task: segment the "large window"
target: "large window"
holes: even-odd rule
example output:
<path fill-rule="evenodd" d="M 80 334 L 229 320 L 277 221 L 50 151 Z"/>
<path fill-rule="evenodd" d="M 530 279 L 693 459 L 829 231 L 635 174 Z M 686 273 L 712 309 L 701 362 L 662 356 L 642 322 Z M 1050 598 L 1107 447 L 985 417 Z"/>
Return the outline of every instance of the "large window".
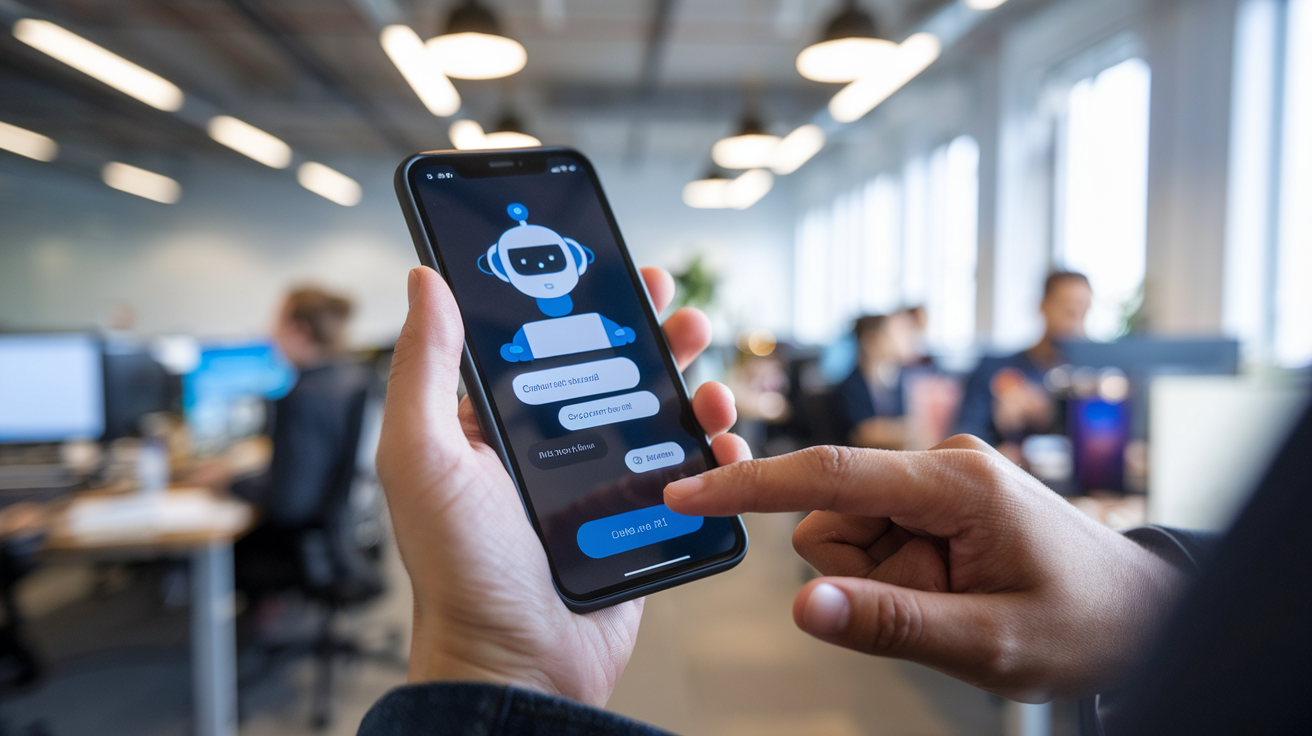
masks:
<path fill-rule="evenodd" d="M 797 240 L 795 334 L 799 341 L 816 344 L 835 340 L 860 313 L 888 313 L 904 306 L 925 305 L 928 311 L 930 348 L 943 355 L 968 351 L 974 345 L 975 331 L 979 148 L 973 137 L 962 136 L 928 154 L 908 161 L 900 173 L 883 173 L 862 187 L 838 198 L 833 204 L 812 209 L 798 225 Z"/>
<path fill-rule="evenodd" d="M 1091 338 L 1112 339 L 1127 331 L 1128 319 L 1141 301 L 1146 261 L 1147 185 L 1150 84 L 1149 65 L 1137 58 L 1125 61 L 1072 85 L 1060 133 L 1057 162 L 1057 197 L 1054 262 L 1060 267 L 1088 275 L 1096 297 L 1085 326 Z"/>
<path fill-rule="evenodd" d="M 1255 362 L 1295 367 L 1312 365 L 1312 292 L 1306 286 L 1312 279 L 1312 169 L 1312 0 L 1249 0 L 1241 5 L 1237 19 L 1233 87 L 1224 315 L 1226 328 L 1242 340 L 1247 358 Z"/>

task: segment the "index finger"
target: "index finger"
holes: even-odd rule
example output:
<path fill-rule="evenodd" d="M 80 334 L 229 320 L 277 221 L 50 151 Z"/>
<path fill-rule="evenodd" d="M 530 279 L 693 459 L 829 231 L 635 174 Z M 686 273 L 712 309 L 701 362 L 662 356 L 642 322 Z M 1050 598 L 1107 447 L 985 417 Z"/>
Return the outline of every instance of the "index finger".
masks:
<path fill-rule="evenodd" d="M 926 519 L 925 531 L 952 533 L 931 523 L 934 511 L 960 508 L 961 503 L 995 494 L 1000 473 L 1006 472 L 994 455 L 973 449 L 942 449 L 923 452 L 899 452 L 826 446 L 810 448 L 784 456 L 735 464 L 671 483 L 664 492 L 667 505 L 680 514 L 700 516 L 727 516 L 746 512 L 769 513 L 822 510 L 872 517 Z"/>

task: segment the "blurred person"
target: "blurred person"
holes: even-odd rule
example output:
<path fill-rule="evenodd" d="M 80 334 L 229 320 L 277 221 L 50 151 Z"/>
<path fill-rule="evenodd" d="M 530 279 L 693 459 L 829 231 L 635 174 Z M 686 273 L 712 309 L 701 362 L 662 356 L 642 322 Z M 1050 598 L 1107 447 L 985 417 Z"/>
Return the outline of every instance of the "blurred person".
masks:
<path fill-rule="evenodd" d="M 914 355 L 914 326 L 908 313 L 900 312 L 890 315 L 869 315 L 857 318 L 853 330 L 858 348 L 857 364 L 850 375 L 837 387 L 837 408 L 843 435 L 847 442 L 855 446 L 888 449 L 902 449 L 906 442 L 906 433 L 903 382 L 903 370 Z"/>
<path fill-rule="evenodd" d="M 911 347 L 907 359 L 907 366 L 921 366 L 932 367 L 935 359 L 929 354 L 928 341 L 928 315 L 927 308 L 923 305 L 914 305 L 903 308 L 898 314 L 904 315 L 909 321 L 909 328 L 911 332 Z"/>
<path fill-rule="evenodd" d="M 1087 277 L 1077 272 L 1059 271 L 1047 276 L 1039 309 L 1044 321 L 1044 332 L 1040 341 L 1027 350 L 1006 357 L 985 357 L 968 379 L 956 428 L 957 432 L 980 437 L 1014 461 L 1020 461 L 1020 442 L 1027 436 L 1054 431 L 1057 420 L 1057 405 L 1044 387 L 1045 373 L 1063 362 L 1058 343 L 1063 340 L 1085 338 L 1084 322 L 1091 305 L 1093 293 Z"/>
<path fill-rule="evenodd" d="M 300 373 L 292 390 L 271 405 L 271 458 L 265 471 L 233 480 L 229 469 L 221 463 L 200 468 L 198 475 L 209 487 L 230 487 L 232 493 L 257 506 L 260 524 L 236 543 L 234 564 L 237 587 L 255 599 L 289 586 L 301 576 L 302 553 L 298 531 L 317 525 L 327 498 L 344 474 L 353 472 L 357 448 L 351 444 L 351 415 L 368 383 L 368 369 L 345 358 L 346 334 L 353 307 L 350 299 L 316 287 L 302 287 L 291 290 L 280 305 L 271 337 L 283 355 Z"/>
<path fill-rule="evenodd" d="M 769 460 L 751 461 L 741 440 L 725 431 L 734 421 L 732 399 L 725 387 L 708 382 L 693 397 L 693 408 L 722 467 L 670 484 L 664 499 L 678 513 L 715 516 L 815 509 L 794 534 L 794 546 L 827 577 L 806 583 L 792 607 L 797 626 L 823 641 L 866 653 L 918 662 L 1000 695 L 1032 703 L 1056 697 L 1085 698 L 1130 684 L 1112 722 L 1100 723 L 1096 699 L 1081 704 L 1087 734 L 1232 733 L 1304 733 L 1312 720 L 1301 701 L 1306 663 L 1312 656 L 1312 577 L 1312 545 L 1304 531 L 1312 522 L 1311 414 L 1306 415 L 1225 541 L 1152 526 L 1122 535 L 1087 518 L 977 438 L 958 435 L 931 451 L 898 453 L 837 447 L 814 448 Z M 410 313 L 397 345 L 377 462 L 403 559 L 414 586 L 415 606 L 409 682 L 380 699 L 361 722 L 360 733 L 657 734 L 657 729 L 601 711 L 633 650 L 643 603 L 639 599 L 586 615 L 570 613 L 552 586 L 544 551 L 525 516 L 513 482 L 479 432 L 470 403 L 456 399 L 463 330 L 451 291 L 434 271 L 418 268 L 410 274 Z M 686 366 L 710 342 L 706 317 L 687 309 L 668 319 L 665 329 L 679 366 Z M 655 306 L 667 305 L 673 290 L 667 275 L 643 271 Z"/>

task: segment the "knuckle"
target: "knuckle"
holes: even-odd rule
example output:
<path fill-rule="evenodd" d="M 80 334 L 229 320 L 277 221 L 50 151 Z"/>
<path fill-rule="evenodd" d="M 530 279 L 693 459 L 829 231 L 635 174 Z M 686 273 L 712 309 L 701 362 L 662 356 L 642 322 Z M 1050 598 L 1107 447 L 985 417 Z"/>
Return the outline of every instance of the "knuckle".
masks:
<path fill-rule="evenodd" d="M 913 649 L 921 635 L 923 619 L 919 607 L 912 597 L 892 593 L 877 596 L 869 613 L 869 619 L 862 633 L 865 639 L 861 647 L 874 654 L 896 656 L 900 653 Z"/>
<path fill-rule="evenodd" d="M 977 623 L 981 636 L 977 637 L 976 667 L 980 672 L 985 673 L 986 680 L 998 683 L 1011 683 L 1016 681 L 1024 666 L 1023 643 L 1013 632 L 1011 627 L 1001 620 L 993 619 Z"/>

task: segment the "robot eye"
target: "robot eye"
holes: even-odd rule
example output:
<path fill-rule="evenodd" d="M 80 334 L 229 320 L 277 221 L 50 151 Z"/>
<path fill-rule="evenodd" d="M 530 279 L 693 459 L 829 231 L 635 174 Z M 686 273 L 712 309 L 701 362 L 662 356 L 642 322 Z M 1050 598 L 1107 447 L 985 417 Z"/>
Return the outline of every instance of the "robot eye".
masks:
<path fill-rule="evenodd" d="M 507 254 L 508 262 L 516 273 L 525 276 L 540 276 L 564 271 L 569 261 L 565 256 L 561 246 L 556 243 L 547 245 L 529 246 L 511 249 Z"/>

